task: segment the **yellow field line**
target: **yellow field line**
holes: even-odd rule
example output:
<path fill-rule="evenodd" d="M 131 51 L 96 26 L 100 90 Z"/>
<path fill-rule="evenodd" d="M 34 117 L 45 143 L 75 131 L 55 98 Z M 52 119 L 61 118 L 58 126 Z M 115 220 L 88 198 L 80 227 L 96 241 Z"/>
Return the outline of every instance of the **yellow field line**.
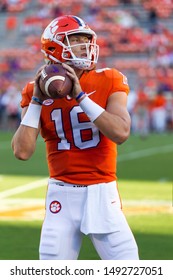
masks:
<path fill-rule="evenodd" d="M 15 220 L 42 220 L 44 219 L 45 211 L 45 199 L 33 199 L 29 198 L 31 199 L 3 199 L 1 200 L 0 209 L 0 220 Z M 164 213 L 171 214 L 173 213 L 173 209 L 169 203 L 168 202 L 160 201 L 160 204 L 156 203 L 153 201 L 146 203 L 142 203 L 138 201 L 138 203 L 134 201 L 126 201 L 123 205 L 123 211 L 127 216 L 132 215 L 143 215 L 147 214 L 151 215 L 153 214 Z"/>

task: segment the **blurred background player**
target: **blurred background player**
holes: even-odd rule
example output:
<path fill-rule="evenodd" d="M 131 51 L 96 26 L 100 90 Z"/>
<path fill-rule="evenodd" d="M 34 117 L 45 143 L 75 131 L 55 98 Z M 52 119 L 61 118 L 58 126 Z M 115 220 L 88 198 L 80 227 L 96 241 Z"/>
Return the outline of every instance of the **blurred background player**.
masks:
<path fill-rule="evenodd" d="M 47 100 L 38 87 L 38 83 L 42 67 L 38 71 L 35 81 L 28 83 L 23 90 L 21 103 L 22 111 L 22 121 L 12 140 L 12 146 L 15 156 L 21 160 L 28 160 L 35 151 L 38 134 L 41 133 L 46 145 L 47 158 L 49 173 L 48 189 L 46 199 L 46 215 L 43 223 L 39 250 L 41 259 L 78 259 L 83 234 L 89 235 L 101 259 L 138 259 L 138 250 L 135 240 L 122 211 L 120 199 L 117 188 L 116 162 L 117 154 L 117 144 L 121 144 L 129 138 L 131 122 L 127 107 L 127 97 L 129 89 L 126 77 L 115 69 L 106 68 L 96 70 L 96 64 L 98 59 L 99 47 L 96 42 L 96 34 L 81 18 L 74 16 L 62 16 L 53 20 L 46 28 L 41 38 L 42 48 L 45 57 L 46 63 L 60 63 L 68 70 L 68 74 L 73 82 L 73 90 L 70 95 L 62 99 L 51 99 Z"/>

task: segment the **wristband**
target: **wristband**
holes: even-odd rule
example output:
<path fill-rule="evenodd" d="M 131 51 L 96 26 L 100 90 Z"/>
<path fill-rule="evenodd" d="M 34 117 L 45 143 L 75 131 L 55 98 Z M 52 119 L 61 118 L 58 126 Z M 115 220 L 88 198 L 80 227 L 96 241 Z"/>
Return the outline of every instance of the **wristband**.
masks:
<path fill-rule="evenodd" d="M 79 105 L 81 108 L 87 115 L 92 122 L 93 122 L 106 110 L 104 109 L 93 101 L 87 96 L 79 103 Z"/>
<path fill-rule="evenodd" d="M 40 104 L 41 106 L 43 103 L 43 101 L 42 101 L 38 98 L 34 96 L 32 96 L 32 100 Z"/>
<path fill-rule="evenodd" d="M 84 92 L 80 92 L 78 96 L 76 97 L 76 101 L 82 97 L 82 96 L 86 94 Z"/>
<path fill-rule="evenodd" d="M 27 111 L 23 118 L 21 122 L 21 125 L 30 126 L 28 127 L 38 128 L 39 126 L 39 124 L 41 112 L 42 107 L 35 104 L 30 103 L 28 107 Z"/>

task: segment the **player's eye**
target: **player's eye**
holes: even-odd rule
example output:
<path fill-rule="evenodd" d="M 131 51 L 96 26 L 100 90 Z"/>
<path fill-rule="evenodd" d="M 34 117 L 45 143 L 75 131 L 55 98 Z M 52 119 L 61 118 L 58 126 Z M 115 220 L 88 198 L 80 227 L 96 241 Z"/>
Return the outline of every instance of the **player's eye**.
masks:
<path fill-rule="evenodd" d="M 52 52 L 56 49 L 52 47 L 49 47 L 48 50 Z"/>
<path fill-rule="evenodd" d="M 75 38 L 71 38 L 70 42 L 79 42 L 80 41 L 78 37 L 73 37 Z"/>

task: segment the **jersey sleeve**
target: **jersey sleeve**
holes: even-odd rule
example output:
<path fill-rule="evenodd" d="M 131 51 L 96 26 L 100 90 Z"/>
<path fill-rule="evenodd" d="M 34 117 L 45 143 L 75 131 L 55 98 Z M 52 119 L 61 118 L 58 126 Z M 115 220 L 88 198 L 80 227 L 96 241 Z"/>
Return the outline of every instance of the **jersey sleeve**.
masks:
<path fill-rule="evenodd" d="M 20 103 L 21 107 L 23 108 L 29 105 L 29 104 L 31 100 L 31 96 L 32 98 L 33 92 L 34 82 L 30 82 L 23 88 L 22 93 L 22 99 Z"/>
<path fill-rule="evenodd" d="M 128 94 L 130 90 L 128 83 L 127 77 L 122 73 L 116 69 L 112 68 L 113 69 L 105 70 L 105 74 L 107 78 L 107 79 L 111 79 L 112 81 L 112 87 L 111 91 L 112 93 L 120 91 L 126 92 L 126 94 Z"/>

